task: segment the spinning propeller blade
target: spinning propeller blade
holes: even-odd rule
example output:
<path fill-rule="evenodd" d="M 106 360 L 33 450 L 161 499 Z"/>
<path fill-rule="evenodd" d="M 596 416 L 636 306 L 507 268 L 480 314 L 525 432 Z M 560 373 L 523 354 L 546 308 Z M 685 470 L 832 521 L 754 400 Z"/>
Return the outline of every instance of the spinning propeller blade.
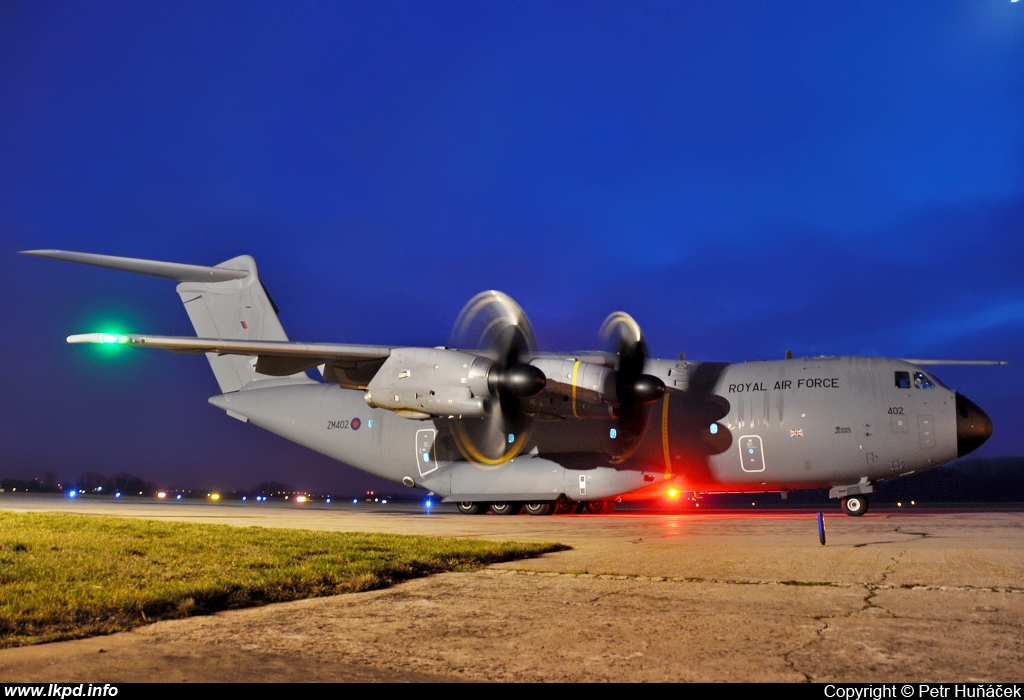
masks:
<path fill-rule="evenodd" d="M 608 316 L 602 325 L 600 332 L 605 342 L 612 346 L 618 354 L 619 360 L 616 382 L 616 403 L 614 412 L 619 419 L 619 432 L 622 437 L 622 449 L 612 461 L 619 464 L 629 458 L 639 444 L 646 430 L 650 415 L 649 404 L 657 401 L 665 394 L 665 385 L 661 379 L 642 373 L 647 357 L 646 342 L 638 324 L 632 317 L 623 312 L 614 312 Z"/>
<path fill-rule="evenodd" d="M 533 420 L 525 411 L 524 400 L 539 393 L 545 388 L 546 378 L 543 372 L 529 364 L 529 355 L 537 349 L 533 331 L 523 311 L 513 299 L 502 292 L 492 290 L 478 294 L 469 301 L 458 317 L 449 343 L 452 347 L 477 350 L 492 361 L 486 373 L 486 385 L 491 397 L 489 415 L 479 418 L 463 418 L 452 421 L 453 436 L 460 453 L 468 460 L 476 464 L 497 467 L 514 458 L 525 446 L 532 430 Z"/>

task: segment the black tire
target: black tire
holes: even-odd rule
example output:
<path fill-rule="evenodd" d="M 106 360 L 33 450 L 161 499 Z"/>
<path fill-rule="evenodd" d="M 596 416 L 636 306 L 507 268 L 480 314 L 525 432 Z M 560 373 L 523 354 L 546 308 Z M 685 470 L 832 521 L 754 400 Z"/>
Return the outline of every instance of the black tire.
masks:
<path fill-rule="evenodd" d="M 460 513 L 468 515 L 482 514 L 482 513 L 486 512 L 486 506 L 475 502 L 459 502 L 457 507 Z"/>
<path fill-rule="evenodd" d="M 590 501 L 585 504 L 586 513 L 598 515 L 611 513 L 614 508 L 614 501 L 599 500 L 597 501 Z"/>
<path fill-rule="evenodd" d="M 561 498 L 554 503 L 554 514 L 569 515 L 579 512 L 580 503 L 567 499 Z"/>
<path fill-rule="evenodd" d="M 844 513 L 849 516 L 856 517 L 862 516 L 868 509 L 868 501 L 865 495 L 857 495 L 853 496 L 844 497 L 841 502 Z"/>
<path fill-rule="evenodd" d="M 554 510 L 554 504 L 551 502 L 531 502 L 524 504 L 523 509 L 524 514 L 539 516 L 551 514 Z"/>
<path fill-rule="evenodd" d="M 490 505 L 491 512 L 496 515 L 514 515 L 518 513 L 521 507 L 520 504 L 509 502 L 497 502 Z"/>

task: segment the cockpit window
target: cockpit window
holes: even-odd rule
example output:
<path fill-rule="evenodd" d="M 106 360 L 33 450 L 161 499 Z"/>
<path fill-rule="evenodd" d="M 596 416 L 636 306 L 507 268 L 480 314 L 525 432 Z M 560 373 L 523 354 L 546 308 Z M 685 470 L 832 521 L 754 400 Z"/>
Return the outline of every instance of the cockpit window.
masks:
<path fill-rule="evenodd" d="M 915 388 L 926 389 L 930 389 L 934 388 L 934 385 L 928 376 L 921 372 L 914 372 L 914 384 Z"/>
<path fill-rule="evenodd" d="M 896 388 L 906 389 L 910 389 L 910 376 L 909 372 L 903 372 L 897 371 L 895 374 L 895 384 Z"/>

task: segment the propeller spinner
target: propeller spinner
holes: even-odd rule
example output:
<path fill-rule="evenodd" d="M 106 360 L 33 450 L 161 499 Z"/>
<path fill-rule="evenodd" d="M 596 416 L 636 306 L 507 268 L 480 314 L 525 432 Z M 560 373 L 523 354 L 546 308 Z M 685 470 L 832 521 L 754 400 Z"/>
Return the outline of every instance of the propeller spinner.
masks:
<path fill-rule="evenodd" d="M 665 383 L 655 376 L 644 374 L 643 370 L 647 357 L 646 342 L 638 324 L 632 317 L 623 312 L 614 312 L 608 316 L 602 325 L 600 332 L 605 341 L 614 347 L 620 359 L 616 378 L 616 403 L 614 411 L 619 420 L 619 433 L 622 437 L 622 449 L 612 461 L 619 464 L 629 458 L 639 444 L 646 430 L 650 415 L 649 404 L 658 401 L 665 393 Z"/>
<path fill-rule="evenodd" d="M 479 465 L 500 466 L 515 457 L 527 443 L 534 422 L 525 409 L 525 399 L 540 393 L 546 386 L 546 377 L 540 370 L 529 364 L 529 356 L 537 349 L 533 330 L 523 311 L 513 299 L 502 292 L 491 290 L 475 295 L 463 309 L 456 322 L 449 345 L 462 349 L 475 349 L 487 360 L 471 369 L 470 384 L 474 384 L 473 375 L 477 374 L 477 385 L 483 379 L 490 398 L 488 415 L 478 418 L 463 418 L 452 421 L 453 436 L 460 452 L 466 459 Z"/>

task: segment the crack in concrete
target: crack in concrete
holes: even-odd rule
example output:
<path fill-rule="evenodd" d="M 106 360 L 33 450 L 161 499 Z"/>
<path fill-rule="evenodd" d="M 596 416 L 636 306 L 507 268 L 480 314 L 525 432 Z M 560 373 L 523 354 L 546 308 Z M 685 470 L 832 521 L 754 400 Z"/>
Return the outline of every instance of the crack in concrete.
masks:
<path fill-rule="evenodd" d="M 920 532 L 906 531 L 902 530 L 902 526 L 897 526 L 894 531 L 903 534 L 918 536 L 922 539 L 926 538 L 931 537 L 930 533 L 924 532 Z"/>
<path fill-rule="evenodd" d="M 828 623 L 821 618 L 818 618 L 820 625 L 815 629 L 813 638 L 804 644 L 783 654 L 781 658 L 785 663 L 793 672 L 803 676 L 803 683 L 811 683 L 815 682 L 814 676 L 797 668 L 796 663 L 789 657 L 793 654 L 803 651 L 816 644 L 822 641 L 824 632 L 828 629 Z"/>
<path fill-rule="evenodd" d="M 874 608 L 880 610 L 889 617 L 896 618 L 897 616 L 883 606 L 877 605 L 874 601 L 880 590 L 886 590 L 881 586 L 885 586 L 887 578 L 894 573 L 899 562 L 907 550 L 903 549 L 898 552 L 891 560 L 890 564 L 882 571 L 878 581 L 873 583 L 869 582 L 865 584 L 867 594 L 864 599 L 864 607 L 858 613 L 862 613 Z"/>
<path fill-rule="evenodd" d="M 953 592 L 970 592 L 1024 594 L 1024 587 L 962 586 L 953 586 L 926 584 L 889 584 L 881 582 L 888 576 L 885 572 L 878 582 L 873 584 L 818 581 L 723 579 L 687 576 L 660 576 L 605 574 L 594 574 L 587 572 L 544 572 L 520 569 L 481 569 L 475 574 L 487 576 L 518 575 L 551 578 L 555 577 L 568 578 L 608 580 L 624 580 L 659 583 L 699 583 L 741 585 L 771 585 L 846 588 L 857 588 L 871 585 L 877 590 L 899 590 Z"/>

